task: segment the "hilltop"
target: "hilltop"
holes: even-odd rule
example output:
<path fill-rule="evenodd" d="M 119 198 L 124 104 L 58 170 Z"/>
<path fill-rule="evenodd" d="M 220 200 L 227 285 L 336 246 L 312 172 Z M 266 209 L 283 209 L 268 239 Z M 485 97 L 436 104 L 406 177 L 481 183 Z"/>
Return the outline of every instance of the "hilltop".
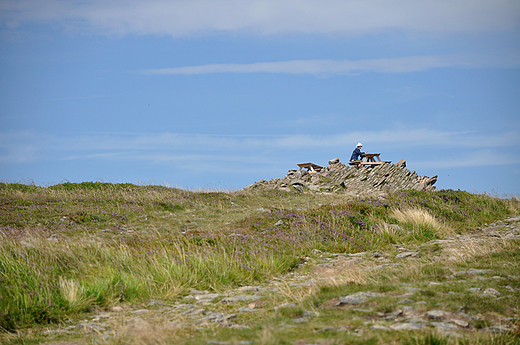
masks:
<path fill-rule="evenodd" d="M 394 164 L 386 163 L 372 167 L 368 166 L 350 166 L 342 163 L 337 158 L 330 161 L 328 166 L 317 170 L 311 169 L 290 169 L 284 178 L 276 178 L 269 181 L 261 180 L 249 185 L 244 189 L 278 189 L 283 191 L 340 192 L 344 192 L 351 195 L 373 195 L 404 190 L 431 191 L 436 190 L 435 184 L 437 180 L 437 174 L 431 177 L 420 176 L 414 171 L 409 171 L 406 167 L 406 161 L 402 160 Z"/>

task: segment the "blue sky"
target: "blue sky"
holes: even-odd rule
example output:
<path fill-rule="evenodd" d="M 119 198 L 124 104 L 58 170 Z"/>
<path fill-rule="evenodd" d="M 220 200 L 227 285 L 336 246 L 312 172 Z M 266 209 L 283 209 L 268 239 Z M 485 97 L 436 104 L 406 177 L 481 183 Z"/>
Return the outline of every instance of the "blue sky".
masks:
<path fill-rule="evenodd" d="M 3 0 L 0 4 L 0 181 L 48 185 L 64 182 L 101 181 L 163 184 L 191 189 L 237 189 L 261 179 L 280 178 L 302 161 L 325 165 L 332 157 L 347 162 L 356 143 L 362 141 L 367 152 L 380 152 L 382 159 L 396 162 L 405 159 L 409 168 L 421 175 L 439 175 L 437 187 L 503 195 L 520 195 L 520 2 L 515 0 L 390 1 L 280 0 L 177 0 L 121 1 Z"/>

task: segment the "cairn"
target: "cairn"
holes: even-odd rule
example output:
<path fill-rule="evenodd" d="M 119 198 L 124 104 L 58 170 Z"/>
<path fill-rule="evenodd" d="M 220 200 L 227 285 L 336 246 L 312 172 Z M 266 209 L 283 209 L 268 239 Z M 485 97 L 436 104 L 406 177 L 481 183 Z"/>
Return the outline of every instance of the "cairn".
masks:
<path fill-rule="evenodd" d="M 411 189 L 421 191 L 432 191 L 436 190 L 435 184 L 437 180 L 437 174 L 431 177 L 420 176 L 414 171 L 409 171 L 406 167 L 406 161 L 402 160 L 394 164 L 386 163 L 373 167 L 363 166 L 359 167 L 342 164 L 337 158 L 330 161 L 328 166 L 323 168 L 320 172 L 293 169 L 289 170 L 285 177 L 273 179 L 269 181 L 261 180 L 243 188 L 246 189 L 274 189 L 303 192 L 342 192 L 354 195 L 385 193 Z"/>

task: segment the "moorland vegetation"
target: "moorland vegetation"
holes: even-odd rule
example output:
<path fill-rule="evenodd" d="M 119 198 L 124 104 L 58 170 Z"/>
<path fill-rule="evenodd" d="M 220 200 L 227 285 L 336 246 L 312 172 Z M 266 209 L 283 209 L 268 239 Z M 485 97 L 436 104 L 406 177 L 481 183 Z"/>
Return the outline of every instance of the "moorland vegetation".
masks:
<path fill-rule="evenodd" d="M 168 187 L 95 182 L 67 183 L 46 187 L 9 183 L 0 183 L 0 329 L 5 343 L 39 343 L 45 340 L 42 331 L 84 318 L 93 313 L 119 306 L 145 304 L 151 300 L 171 302 L 182 300 L 194 290 L 221 293 L 246 286 L 258 286 L 294 272 L 309 272 L 312 263 L 322 254 L 391 253 L 399 246 L 415 247 L 460 235 L 507 217 L 520 214 L 520 201 L 516 198 L 502 198 L 451 190 L 430 192 L 402 191 L 372 198 L 330 193 L 303 193 L 272 190 L 207 191 L 197 192 Z M 356 276 L 345 279 L 335 278 L 310 290 L 286 291 L 285 296 L 290 305 L 271 313 L 252 313 L 238 320 L 244 327 L 238 330 L 214 328 L 210 331 L 182 330 L 139 341 L 157 344 L 201 342 L 217 338 L 232 344 L 236 339 L 249 339 L 255 343 L 272 344 L 294 343 L 305 333 L 289 332 L 277 335 L 274 326 L 301 315 L 306 305 L 316 308 L 330 298 L 369 287 L 379 291 L 396 291 L 399 283 L 430 279 L 445 279 L 448 268 L 480 261 L 496 264 L 506 270 L 502 273 L 509 286 L 520 287 L 519 279 L 510 270 L 519 269 L 520 253 L 517 240 L 490 245 L 477 244 L 461 253 L 464 246 L 453 247 L 450 262 L 430 258 L 437 250 L 434 244 L 422 247 L 427 261 L 382 274 L 368 273 L 368 269 L 351 268 Z M 449 339 L 430 334 L 404 337 L 391 333 L 384 335 L 355 335 L 347 341 L 354 343 L 400 343 L 403 338 L 410 343 L 464 343 L 459 339 Z M 505 313 L 509 317 L 518 319 L 518 309 L 508 309 L 502 303 L 520 303 L 520 293 L 516 292 L 509 302 L 502 301 L 485 304 L 488 313 Z M 317 343 L 346 343 L 348 335 L 314 333 Z M 84 338 L 94 342 L 119 343 L 132 342 L 126 337 L 95 338 L 95 334 Z M 504 344 L 518 344 L 518 332 L 499 337 Z M 486 343 L 490 338 L 486 335 L 466 338 L 467 343 Z M 423 296 L 433 303 L 440 296 L 434 292 Z M 464 303 L 475 308 L 483 303 L 469 299 Z M 329 314 L 330 324 L 342 316 Z M 389 308 L 389 303 L 380 302 L 381 308 Z M 459 249 L 459 260 L 452 260 Z"/>

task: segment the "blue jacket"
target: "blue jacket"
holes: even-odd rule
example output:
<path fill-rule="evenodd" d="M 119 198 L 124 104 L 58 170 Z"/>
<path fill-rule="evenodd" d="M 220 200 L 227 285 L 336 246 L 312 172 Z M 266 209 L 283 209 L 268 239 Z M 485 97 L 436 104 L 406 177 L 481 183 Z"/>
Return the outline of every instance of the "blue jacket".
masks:
<path fill-rule="evenodd" d="M 357 147 L 356 147 L 351 156 L 350 161 L 352 161 L 360 159 L 361 158 L 357 158 L 360 156 L 366 153 L 367 152 L 363 152 Z"/>

